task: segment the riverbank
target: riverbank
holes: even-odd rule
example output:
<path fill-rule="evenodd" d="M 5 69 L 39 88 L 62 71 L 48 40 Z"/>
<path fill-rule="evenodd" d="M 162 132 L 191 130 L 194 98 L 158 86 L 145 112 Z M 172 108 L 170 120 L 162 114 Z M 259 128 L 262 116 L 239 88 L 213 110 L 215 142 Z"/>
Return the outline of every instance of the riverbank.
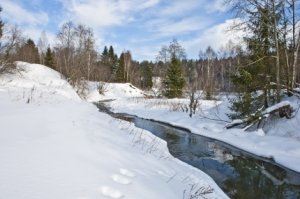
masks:
<path fill-rule="evenodd" d="M 187 113 L 179 111 L 170 111 L 169 108 L 159 108 L 155 107 L 151 108 L 149 101 L 145 100 L 144 103 L 134 103 L 133 100 L 127 99 L 113 101 L 110 104 L 114 112 L 119 112 L 133 114 L 146 119 L 152 119 L 168 123 L 175 126 L 179 126 L 187 128 L 193 133 L 220 140 L 259 156 L 273 159 L 276 162 L 295 171 L 300 172 L 300 142 L 297 138 L 282 136 L 266 135 L 261 128 L 254 132 L 246 132 L 240 129 L 234 129 L 228 130 L 224 129 L 225 123 L 220 121 L 214 121 L 209 117 L 218 109 L 224 109 L 222 102 L 216 105 L 212 102 L 208 102 L 202 111 L 208 112 L 209 118 L 202 118 L 196 115 L 192 118 L 189 117 Z"/>
<path fill-rule="evenodd" d="M 54 198 L 59 199 L 71 198 L 78 199 L 115 198 L 148 199 L 159 198 L 163 199 L 168 198 L 188 199 L 199 190 L 206 191 L 205 198 L 228 198 L 208 175 L 176 159 L 169 154 L 166 143 L 148 132 L 135 127 L 130 123 L 114 119 L 107 115 L 99 112 L 95 106 L 80 99 L 70 85 L 62 78 L 60 74 L 44 66 L 20 63 L 18 73 L 0 76 L 0 105 L 1 109 L 0 118 L 0 177 L 1 181 L 0 186 L 1 197 L 13 199 L 21 198 L 26 199 Z"/>
<path fill-rule="evenodd" d="M 229 130 L 225 129 L 226 121 L 229 121 L 227 115 L 230 111 L 228 108 L 228 101 L 224 98 L 218 101 L 213 101 L 201 100 L 197 112 L 191 119 L 187 113 L 182 111 L 182 107 L 188 104 L 188 99 L 160 99 L 132 98 L 120 96 L 122 97 L 115 97 L 116 100 L 109 103 L 113 111 L 135 115 L 142 118 L 155 120 L 171 124 L 172 125 L 187 128 L 193 133 L 216 139 L 227 143 L 244 150 L 262 157 L 272 159 L 277 163 L 297 172 L 300 172 L 300 128 L 299 126 L 300 118 L 299 114 L 294 118 L 290 120 L 286 119 L 269 123 L 265 128 L 269 130 L 267 133 L 262 129 L 252 132 L 247 132 L 240 129 L 233 129 Z M 291 103 L 297 108 L 297 100 L 291 98 Z M 113 90 L 109 90 L 106 97 L 112 95 Z M 102 99 L 102 96 L 98 96 L 98 99 Z"/>

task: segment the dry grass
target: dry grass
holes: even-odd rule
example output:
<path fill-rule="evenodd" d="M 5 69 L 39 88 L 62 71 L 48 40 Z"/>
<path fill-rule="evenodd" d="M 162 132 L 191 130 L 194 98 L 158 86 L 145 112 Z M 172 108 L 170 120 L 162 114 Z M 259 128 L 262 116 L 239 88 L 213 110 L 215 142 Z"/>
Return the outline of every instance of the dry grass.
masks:
<path fill-rule="evenodd" d="M 166 99 L 148 98 L 131 98 L 130 101 L 131 102 L 138 104 L 145 104 L 143 105 L 147 108 L 156 109 L 163 109 L 174 112 L 189 112 L 189 103 L 190 103 L 189 99 Z M 200 110 L 201 104 L 199 103 L 198 103 L 196 108 L 195 106 L 195 111 L 196 111 Z"/>

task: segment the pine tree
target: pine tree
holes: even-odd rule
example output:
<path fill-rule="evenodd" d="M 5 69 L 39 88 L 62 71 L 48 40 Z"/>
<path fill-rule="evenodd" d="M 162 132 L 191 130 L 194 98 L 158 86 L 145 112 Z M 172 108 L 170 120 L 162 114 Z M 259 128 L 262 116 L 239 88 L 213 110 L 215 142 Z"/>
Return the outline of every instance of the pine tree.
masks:
<path fill-rule="evenodd" d="M 44 56 L 44 61 L 45 65 L 53 69 L 55 69 L 54 64 L 54 57 L 50 47 L 48 47 L 46 53 L 45 58 Z"/>
<path fill-rule="evenodd" d="M 167 73 L 165 81 L 164 79 L 165 91 L 165 96 L 169 98 L 181 97 L 182 95 L 182 91 L 185 84 L 185 81 L 183 77 L 182 72 L 180 60 L 175 57 L 175 55 L 173 55 L 171 61 L 171 62 L 167 70 Z"/>

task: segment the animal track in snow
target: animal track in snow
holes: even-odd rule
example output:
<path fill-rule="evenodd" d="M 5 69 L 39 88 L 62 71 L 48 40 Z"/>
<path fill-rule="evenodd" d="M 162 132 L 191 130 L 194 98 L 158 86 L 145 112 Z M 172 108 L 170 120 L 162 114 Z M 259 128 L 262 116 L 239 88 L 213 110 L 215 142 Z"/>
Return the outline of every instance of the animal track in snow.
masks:
<path fill-rule="evenodd" d="M 121 174 L 128 177 L 135 177 L 135 174 L 132 172 L 126 169 L 120 169 L 120 174 Z"/>
<path fill-rule="evenodd" d="M 131 180 L 123 176 L 117 174 L 113 174 L 115 175 L 112 175 L 112 179 L 116 182 L 120 184 L 122 184 L 126 185 L 131 183 Z"/>
<path fill-rule="evenodd" d="M 115 199 L 121 198 L 123 197 L 123 193 L 118 190 L 112 188 L 107 186 L 102 186 L 100 190 L 103 195 L 111 198 L 117 198 Z"/>

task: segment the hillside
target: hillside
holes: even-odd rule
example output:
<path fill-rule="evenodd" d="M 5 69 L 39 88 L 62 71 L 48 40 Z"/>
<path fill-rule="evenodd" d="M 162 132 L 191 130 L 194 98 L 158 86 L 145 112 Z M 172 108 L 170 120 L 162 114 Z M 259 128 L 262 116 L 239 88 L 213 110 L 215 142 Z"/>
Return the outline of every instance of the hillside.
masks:
<path fill-rule="evenodd" d="M 225 194 L 219 189 L 212 179 L 202 172 L 175 159 L 169 153 L 165 142 L 144 131 L 141 135 L 145 145 L 134 144 L 134 136 L 128 132 L 141 131 L 129 123 L 119 121 L 99 112 L 95 106 L 80 99 L 70 85 L 62 78 L 60 74 L 44 66 L 19 62 L 17 66 L 19 70 L 16 74 L 5 75 L 0 77 L 0 105 L 1 109 L 0 118 L 0 177 L 1 181 L 0 186 L 1 198 L 18 199 L 59 199 L 125 198 L 135 199 L 172 198 L 182 199 L 183 192 L 191 189 L 191 185 L 199 187 L 212 187 L 214 192 L 205 196 L 208 198 L 228 198 Z M 144 148 L 150 147 L 154 139 L 158 148 L 155 153 L 147 153 Z M 188 177 L 188 181 L 184 180 Z"/>

